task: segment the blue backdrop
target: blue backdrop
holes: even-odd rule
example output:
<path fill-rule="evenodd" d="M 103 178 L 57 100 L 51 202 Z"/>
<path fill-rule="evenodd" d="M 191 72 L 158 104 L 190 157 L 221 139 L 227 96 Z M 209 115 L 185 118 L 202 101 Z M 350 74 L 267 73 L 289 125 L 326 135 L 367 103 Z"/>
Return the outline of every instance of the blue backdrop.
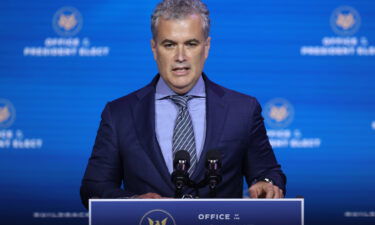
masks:
<path fill-rule="evenodd" d="M 325 0 L 307 1 L 293 0 L 281 1 L 207 0 L 212 22 L 211 51 L 204 70 L 212 80 L 226 87 L 258 97 L 263 107 L 263 113 L 271 142 L 288 178 L 287 197 L 305 196 L 306 224 L 375 224 L 375 174 L 375 2 L 371 0 Z M 0 224 L 87 224 L 87 214 L 80 202 L 79 187 L 93 144 L 100 118 L 100 114 L 106 102 L 122 96 L 144 86 L 158 72 L 150 48 L 150 14 L 158 1 L 82 0 L 77 1 L 5 0 L 0 5 Z"/>

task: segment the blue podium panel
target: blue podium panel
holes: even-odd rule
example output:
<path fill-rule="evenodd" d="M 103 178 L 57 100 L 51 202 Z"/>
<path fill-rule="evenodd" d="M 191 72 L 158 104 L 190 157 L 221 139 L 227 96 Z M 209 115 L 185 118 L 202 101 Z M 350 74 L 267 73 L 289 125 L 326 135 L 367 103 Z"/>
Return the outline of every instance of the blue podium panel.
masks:
<path fill-rule="evenodd" d="M 304 199 L 198 199 L 160 199 L 154 200 L 118 199 L 96 200 L 90 200 L 90 225 L 122 225 L 126 224 L 141 225 L 211 225 L 215 224 L 228 225 L 304 225 Z"/>

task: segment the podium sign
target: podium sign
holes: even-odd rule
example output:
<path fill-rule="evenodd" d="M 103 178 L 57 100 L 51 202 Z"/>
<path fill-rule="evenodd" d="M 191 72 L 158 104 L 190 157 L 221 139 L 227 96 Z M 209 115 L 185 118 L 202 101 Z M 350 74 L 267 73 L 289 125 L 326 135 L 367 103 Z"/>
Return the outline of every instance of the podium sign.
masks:
<path fill-rule="evenodd" d="M 152 199 L 91 199 L 89 205 L 90 225 L 125 225 L 129 224 L 134 225 L 212 225 L 216 224 L 221 225 L 304 225 L 304 199 Z"/>

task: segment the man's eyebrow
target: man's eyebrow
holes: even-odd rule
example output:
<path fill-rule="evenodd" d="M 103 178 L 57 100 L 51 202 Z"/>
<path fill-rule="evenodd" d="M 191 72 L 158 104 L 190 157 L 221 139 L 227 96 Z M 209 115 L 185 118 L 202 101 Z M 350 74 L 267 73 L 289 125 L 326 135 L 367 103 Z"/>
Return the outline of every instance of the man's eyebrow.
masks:
<path fill-rule="evenodd" d="M 176 44 L 176 42 L 172 40 L 166 39 L 165 39 L 160 43 L 162 44 L 169 43 Z"/>
<path fill-rule="evenodd" d="M 175 44 L 178 43 L 174 41 L 169 39 L 165 39 L 161 42 L 161 44 L 170 43 Z M 197 39 L 193 38 L 194 39 L 190 39 L 184 42 L 185 43 L 189 43 L 194 42 L 199 43 L 201 42 Z"/>
<path fill-rule="evenodd" d="M 193 38 L 194 39 L 190 39 L 186 41 L 185 42 L 185 43 L 194 42 L 200 43 L 201 42 L 197 39 Z"/>

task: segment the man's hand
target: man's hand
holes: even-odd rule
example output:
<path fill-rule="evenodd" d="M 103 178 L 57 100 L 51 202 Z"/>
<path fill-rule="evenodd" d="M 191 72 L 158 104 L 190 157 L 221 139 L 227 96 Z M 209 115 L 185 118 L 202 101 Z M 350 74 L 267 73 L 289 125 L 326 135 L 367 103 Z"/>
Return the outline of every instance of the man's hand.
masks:
<path fill-rule="evenodd" d="M 133 198 L 140 199 L 165 199 L 170 197 L 163 197 L 156 193 L 152 193 L 150 192 L 148 193 L 136 196 Z"/>
<path fill-rule="evenodd" d="M 163 197 L 156 193 L 148 193 L 140 195 L 139 195 L 134 198 L 141 199 L 159 199 L 163 198 Z"/>
<path fill-rule="evenodd" d="M 249 193 L 251 198 L 283 198 L 284 196 L 283 191 L 277 186 L 267 182 L 263 181 L 259 181 L 251 186 L 249 189 Z"/>

